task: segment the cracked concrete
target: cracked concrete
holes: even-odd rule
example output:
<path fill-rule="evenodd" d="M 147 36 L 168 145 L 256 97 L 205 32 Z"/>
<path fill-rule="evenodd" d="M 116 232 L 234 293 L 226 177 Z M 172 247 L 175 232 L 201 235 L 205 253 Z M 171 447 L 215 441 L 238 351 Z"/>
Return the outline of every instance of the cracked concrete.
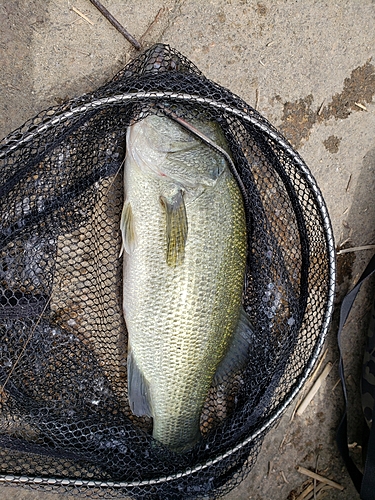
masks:
<path fill-rule="evenodd" d="M 207 77 L 228 88 L 257 109 L 286 135 L 305 160 L 320 186 L 331 216 L 337 246 L 351 247 L 375 243 L 375 207 L 375 107 L 373 98 L 375 90 L 375 3 L 370 0 L 343 0 L 337 3 L 321 0 L 258 0 L 153 0 L 135 1 L 103 0 L 108 9 L 145 47 L 157 42 L 168 43 L 192 60 Z M 88 0 L 15 0 L 0 3 L 2 35 L 1 43 L 2 90 L 0 97 L 0 135 L 4 136 L 43 109 L 96 88 L 107 81 L 137 53 L 95 9 Z M 349 480 L 335 446 L 334 434 L 342 409 L 341 389 L 337 384 L 337 352 L 333 328 L 327 340 L 328 353 L 325 361 L 332 361 L 334 366 L 322 388 L 302 416 L 291 420 L 294 404 L 289 409 L 276 428 L 267 435 L 257 462 L 245 481 L 227 496 L 227 500 L 285 500 L 301 490 L 306 479 L 294 469 L 298 464 L 314 469 L 318 457 L 318 471 L 344 485 L 345 491 L 329 490 L 324 498 L 331 500 L 351 500 L 359 498 Z M 370 301 L 371 283 L 363 288 L 344 334 L 344 345 L 350 396 L 350 440 L 361 444 L 362 421 L 359 406 L 359 380 Z M 367 251 L 340 255 L 338 262 L 337 304 L 358 277 L 372 253 Z M 25 489 L 0 487 L 1 497 L 10 500 L 52 499 L 60 496 Z M 92 25 L 71 10 L 74 5 L 92 21 Z M 352 450 L 359 457 L 359 448 Z"/>

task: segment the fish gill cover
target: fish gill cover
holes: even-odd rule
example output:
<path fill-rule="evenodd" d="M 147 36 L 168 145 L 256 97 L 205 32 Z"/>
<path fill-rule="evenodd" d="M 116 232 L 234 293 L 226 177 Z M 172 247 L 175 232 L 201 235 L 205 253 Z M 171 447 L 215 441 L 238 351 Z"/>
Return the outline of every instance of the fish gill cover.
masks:
<path fill-rule="evenodd" d="M 295 396 L 310 373 L 323 343 L 332 311 L 334 280 L 334 251 L 330 223 L 322 196 L 303 160 L 267 120 L 231 92 L 206 79 L 190 61 L 166 45 L 157 44 L 129 64 L 110 82 L 96 91 L 40 113 L 1 142 L 0 227 L 0 482 L 103 498 L 128 497 L 140 499 L 217 498 L 237 485 L 255 463 L 264 435 Z M 124 200 L 124 164 L 127 128 L 150 114 L 167 115 L 186 123 L 212 122 L 221 128 L 232 159 L 231 170 L 243 197 L 247 232 L 247 259 L 242 305 L 252 325 L 251 344 L 241 369 L 224 375 L 218 384 L 212 383 L 201 411 L 199 426 L 200 438 L 193 447 L 178 453 L 152 439 L 152 418 L 133 414 L 129 405 L 127 371 L 128 335 L 122 310 L 123 286 L 120 221 Z"/>

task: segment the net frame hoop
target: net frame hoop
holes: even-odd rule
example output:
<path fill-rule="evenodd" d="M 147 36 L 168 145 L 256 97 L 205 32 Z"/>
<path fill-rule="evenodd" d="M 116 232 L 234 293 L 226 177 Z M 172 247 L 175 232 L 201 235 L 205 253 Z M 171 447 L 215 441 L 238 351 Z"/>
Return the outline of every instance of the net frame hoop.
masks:
<path fill-rule="evenodd" d="M 0 159 L 5 157 L 10 153 L 56 125 L 80 114 L 105 107 L 143 99 L 168 99 L 184 102 L 191 102 L 212 107 L 235 116 L 246 121 L 275 141 L 280 148 L 293 160 L 303 174 L 304 178 L 313 194 L 322 218 L 328 254 L 329 277 L 326 307 L 318 342 L 297 384 L 277 410 L 273 412 L 263 425 L 239 444 L 216 457 L 194 467 L 188 468 L 181 472 L 158 478 L 131 482 L 86 480 L 65 478 L 32 477 L 12 475 L 0 475 L 0 483 L 33 484 L 37 485 L 56 486 L 115 488 L 121 489 L 153 485 L 173 481 L 201 471 L 227 458 L 249 444 L 273 425 L 283 413 L 299 392 L 311 373 L 322 349 L 329 327 L 333 309 L 335 288 L 336 260 L 333 232 L 327 209 L 319 187 L 304 161 L 283 136 L 265 122 L 260 122 L 257 118 L 257 113 L 251 114 L 238 108 L 227 105 L 210 97 L 202 97 L 198 95 L 164 91 L 160 92 L 156 91 L 142 92 L 136 92 L 117 94 L 111 97 L 97 98 L 75 107 L 39 124 L 31 133 L 9 145 L 5 144 L 0 152 Z"/>

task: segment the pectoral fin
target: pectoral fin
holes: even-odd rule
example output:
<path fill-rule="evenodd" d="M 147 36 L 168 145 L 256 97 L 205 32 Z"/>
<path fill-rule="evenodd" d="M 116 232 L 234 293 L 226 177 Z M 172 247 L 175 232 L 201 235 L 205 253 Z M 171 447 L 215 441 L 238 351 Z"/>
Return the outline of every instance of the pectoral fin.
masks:
<path fill-rule="evenodd" d="M 134 358 L 132 351 L 129 349 L 127 361 L 128 383 L 128 395 L 131 411 L 138 416 L 144 416 L 142 415 L 152 416 L 148 383 L 140 370 Z"/>
<path fill-rule="evenodd" d="M 175 267 L 183 262 L 188 229 L 186 210 L 182 191 L 179 191 L 171 200 L 167 200 L 164 196 L 160 197 L 161 204 L 165 211 L 166 217 L 166 241 L 167 245 L 166 256 L 166 261 L 169 266 Z"/>
<path fill-rule="evenodd" d="M 129 255 L 134 249 L 136 240 L 134 222 L 133 214 L 131 204 L 125 200 L 121 216 L 120 227 L 122 235 L 122 248 L 120 254 L 121 257 L 124 249 Z"/>
<path fill-rule="evenodd" d="M 214 378 L 214 384 L 217 386 L 224 383 L 245 368 L 248 358 L 250 349 L 254 347 L 254 332 L 248 316 L 244 309 L 241 308 L 240 316 L 237 327 L 232 337 L 227 353 L 219 365 Z"/>

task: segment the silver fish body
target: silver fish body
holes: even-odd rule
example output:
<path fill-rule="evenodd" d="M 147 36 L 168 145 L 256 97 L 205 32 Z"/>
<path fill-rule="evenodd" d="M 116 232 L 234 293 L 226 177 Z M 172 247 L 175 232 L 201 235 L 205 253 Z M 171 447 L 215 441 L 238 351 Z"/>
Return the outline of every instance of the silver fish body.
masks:
<path fill-rule="evenodd" d="M 202 407 L 219 366 L 228 355 L 240 317 L 246 257 L 246 226 L 242 195 L 224 157 L 168 117 L 151 115 L 128 127 L 124 177 L 124 190 L 125 198 L 121 224 L 124 250 L 123 307 L 128 333 L 128 393 L 131 409 L 136 415 L 147 414 L 153 417 L 153 437 L 173 451 L 182 452 L 191 448 L 200 439 L 199 424 Z M 205 121 L 192 121 L 193 125 L 223 149 L 227 147 L 222 131 L 216 123 Z"/>

